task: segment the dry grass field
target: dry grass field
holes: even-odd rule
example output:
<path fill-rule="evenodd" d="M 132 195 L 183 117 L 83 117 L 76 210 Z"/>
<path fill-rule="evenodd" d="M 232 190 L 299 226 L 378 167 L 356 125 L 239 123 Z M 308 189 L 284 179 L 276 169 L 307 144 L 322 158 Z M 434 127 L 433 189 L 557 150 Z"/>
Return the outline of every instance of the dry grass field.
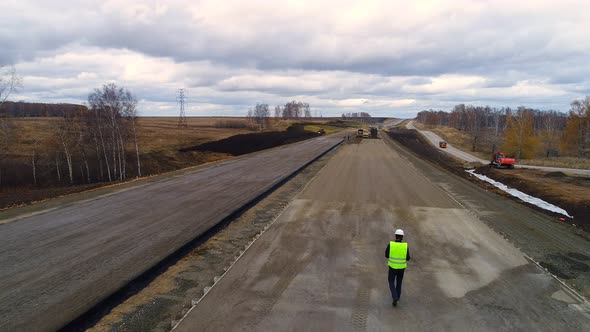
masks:
<path fill-rule="evenodd" d="M 209 151 L 180 151 L 187 148 L 193 148 L 205 143 L 222 140 L 236 135 L 261 133 L 259 129 L 253 128 L 246 118 L 233 117 L 217 117 L 187 118 L 187 127 L 178 127 L 178 117 L 140 117 L 138 121 L 138 139 L 141 156 L 142 176 L 159 174 L 223 159 L 231 158 L 232 154 Z M 55 151 L 62 151 L 55 137 L 55 130 L 60 120 L 59 118 L 10 118 L 16 134 L 8 151 L 4 151 L 5 165 L 12 163 L 12 173 L 6 172 L 4 176 L 9 177 L 12 183 L 0 185 L 0 208 L 44 199 L 97 187 L 104 185 L 99 183 L 86 184 L 77 180 L 74 185 L 69 185 L 65 180 L 58 184 L 55 180 Z M 316 131 L 323 127 L 329 134 L 343 129 L 347 126 L 356 126 L 355 122 L 328 124 L 332 119 L 300 119 L 305 121 L 305 131 Z M 285 131 L 291 124 L 301 121 L 270 118 L 264 131 Z M 31 160 L 32 152 L 36 150 L 39 182 L 37 186 L 33 186 Z M 132 170 L 135 165 L 133 146 L 130 142 L 128 147 L 128 165 Z M 75 172 L 79 172 L 81 160 L 74 160 Z M 64 168 L 61 176 L 66 177 Z M 61 161 L 62 167 L 65 167 L 65 161 Z"/>
<path fill-rule="evenodd" d="M 10 154 L 30 156 L 33 150 L 35 141 L 36 143 L 41 146 L 50 142 L 53 140 L 53 131 L 59 120 L 58 118 L 14 118 L 10 120 L 13 121 L 16 137 L 12 140 L 13 144 L 9 148 Z"/>
<path fill-rule="evenodd" d="M 181 148 L 193 146 L 212 141 L 223 139 L 234 135 L 257 132 L 247 127 L 247 119 L 238 117 L 193 117 L 187 118 L 187 127 L 178 127 L 178 117 L 140 117 L 138 121 L 138 139 L 142 153 L 147 153 L 166 150 L 177 150 Z M 60 118 L 13 118 L 14 123 L 18 137 L 11 149 L 11 153 L 18 155 L 24 155 L 29 156 L 32 152 L 35 141 L 41 146 L 52 141 L 53 137 L 53 128 Z M 271 119 L 265 131 L 275 130 L 280 131 L 284 130 L 296 120 Z M 322 126 L 328 134 L 343 129 L 333 126 Z M 311 124 L 304 129 L 312 131 L 319 130 L 320 126 Z M 329 120 L 313 120 L 319 124 L 325 123 Z"/>
<path fill-rule="evenodd" d="M 146 117 L 144 118 L 139 118 L 139 135 L 138 139 L 142 152 L 146 153 L 165 150 L 179 149 L 184 147 L 196 145 L 211 141 L 218 140 L 235 135 L 254 132 L 247 128 L 220 128 L 215 126 L 226 121 L 239 122 L 246 126 L 246 120 L 243 118 L 187 118 L 187 127 L 178 127 L 178 118 L 160 117 Z"/>

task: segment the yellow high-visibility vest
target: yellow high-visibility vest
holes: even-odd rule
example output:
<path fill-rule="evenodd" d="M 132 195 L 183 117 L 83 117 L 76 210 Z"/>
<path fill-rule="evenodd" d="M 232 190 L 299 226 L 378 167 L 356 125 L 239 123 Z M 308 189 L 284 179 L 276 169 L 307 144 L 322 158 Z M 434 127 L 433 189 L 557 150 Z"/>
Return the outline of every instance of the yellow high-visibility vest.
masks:
<path fill-rule="evenodd" d="M 408 247 L 406 243 L 391 241 L 390 246 L 388 264 L 392 269 L 405 269 L 407 266 L 407 252 Z"/>

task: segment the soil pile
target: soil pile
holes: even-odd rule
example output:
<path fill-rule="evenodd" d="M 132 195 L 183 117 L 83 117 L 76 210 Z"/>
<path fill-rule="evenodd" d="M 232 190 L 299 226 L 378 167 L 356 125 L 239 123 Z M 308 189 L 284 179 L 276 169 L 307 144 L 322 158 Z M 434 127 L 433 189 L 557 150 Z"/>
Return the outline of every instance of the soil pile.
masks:
<path fill-rule="evenodd" d="M 530 170 L 500 170 L 486 166 L 477 168 L 476 172 L 487 176 L 508 186 L 544 200 L 566 210 L 574 219 L 565 221 L 577 225 L 586 231 L 590 232 L 590 178 L 570 176 L 560 172 L 556 172 L 548 173 L 540 171 Z"/>
<path fill-rule="evenodd" d="M 236 156 L 254 152 L 301 141 L 318 136 L 317 133 L 301 130 L 289 130 L 279 132 L 279 131 L 245 134 L 236 135 L 221 140 L 209 142 L 196 146 L 180 149 L 179 152 L 201 151 L 205 151 L 230 154 Z"/>

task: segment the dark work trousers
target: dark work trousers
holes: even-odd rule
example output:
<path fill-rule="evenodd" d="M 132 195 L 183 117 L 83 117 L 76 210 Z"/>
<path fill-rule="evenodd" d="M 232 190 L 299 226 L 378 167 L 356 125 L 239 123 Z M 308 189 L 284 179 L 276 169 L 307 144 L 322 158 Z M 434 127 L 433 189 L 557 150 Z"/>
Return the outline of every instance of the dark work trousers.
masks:
<path fill-rule="evenodd" d="M 388 279 L 390 291 L 391 291 L 392 299 L 397 300 L 399 300 L 401 296 L 402 283 L 405 270 L 406 269 L 393 269 L 389 267 Z"/>

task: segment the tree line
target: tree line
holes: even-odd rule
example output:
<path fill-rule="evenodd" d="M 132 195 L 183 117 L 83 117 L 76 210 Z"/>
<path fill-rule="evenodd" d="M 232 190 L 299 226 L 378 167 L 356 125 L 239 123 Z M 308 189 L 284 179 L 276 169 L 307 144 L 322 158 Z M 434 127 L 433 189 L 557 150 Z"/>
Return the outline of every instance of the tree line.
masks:
<path fill-rule="evenodd" d="M 569 112 L 545 111 L 524 107 L 513 109 L 509 107 L 497 108 L 486 106 L 456 105 L 451 112 L 429 110 L 418 112 L 417 121 L 428 126 L 448 126 L 467 133 L 471 138 L 471 145 L 472 151 L 492 151 L 501 148 L 518 158 L 532 158 L 543 155 L 547 157 L 563 155 L 586 158 L 590 158 L 590 95 L 584 99 L 573 101 Z"/>
<path fill-rule="evenodd" d="M 15 102 L 11 101 L 5 101 L 0 108 L 0 116 L 7 117 L 62 117 L 66 113 L 75 113 L 88 110 L 87 106 L 72 104 L 64 104 L 30 103 L 22 101 Z"/>
<path fill-rule="evenodd" d="M 311 118 L 312 114 L 308 103 L 293 100 L 287 103 L 283 106 L 278 105 L 274 107 L 274 117 L 277 118 L 289 119 L 298 118 Z M 265 103 L 257 103 L 254 108 L 249 109 L 247 115 L 247 119 L 250 124 L 259 129 L 262 130 L 269 126 L 269 119 L 271 116 L 270 106 Z"/>
<path fill-rule="evenodd" d="M 344 119 L 351 118 L 357 119 L 360 118 L 371 118 L 371 116 L 369 113 L 365 112 L 349 112 L 347 113 L 342 113 L 341 117 Z"/>
<path fill-rule="evenodd" d="M 34 185 L 57 184 L 86 184 L 98 182 L 110 182 L 123 181 L 132 177 L 141 176 L 141 166 L 139 146 L 137 138 L 137 100 L 130 91 L 110 83 L 96 89 L 88 95 L 88 108 L 78 108 L 77 111 L 63 110 L 61 116 L 50 120 L 50 134 L 42 136 L 22 137 L 23 129 L 9 117 L 3 117 L 0 124 L 0 187 L 20 185 L 30 183 Z M 22 153 L 16 153 L 13 147 L 25 138 L 32 147 L 28 160 L 23 159 Z M 29 177 L 22 169 L 30 169 Z"/>

